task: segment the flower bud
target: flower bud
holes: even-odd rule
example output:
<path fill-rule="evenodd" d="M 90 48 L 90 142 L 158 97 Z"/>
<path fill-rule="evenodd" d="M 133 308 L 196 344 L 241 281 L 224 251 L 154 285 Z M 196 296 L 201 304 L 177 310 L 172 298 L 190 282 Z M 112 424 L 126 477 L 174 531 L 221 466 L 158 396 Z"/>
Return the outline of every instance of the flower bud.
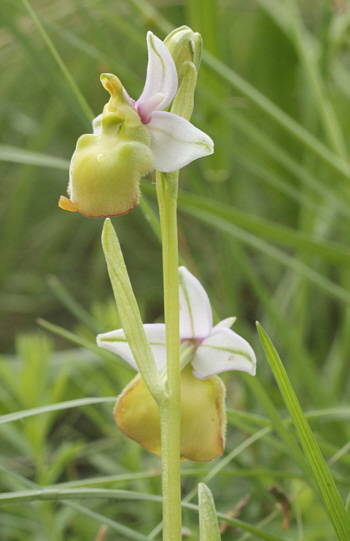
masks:
<path fill-rule="evenodd" d="M 198 72 L 200 64 L 202 52 L 202 39 L 200 34 L 194 32 L 188 27 L 184 25 L 174 30 L 165 38 L 164 42 L 172 56 L 175 63 L 180 85 L 186 69 L 185 62 L 188 61 L 192 62 Z"/>
<path fill-rule="evenodd" d="M 132 210 L 138 202 L 139 196 L 139 179 L 154 168 L 154 157 L 150 147 L 150 135 L 147 129 L 143 125 L 137 112 L 124 94 L 123 88 L 118 78 L 110 74 L 102 74 L 101 82 L 111 96 L 103 111 L 101 124 L 95 123 L 96 132 L 92 134 L 86 134 L 80 137 L 71 160 L 68 192 L 70 199 L 62 196 L 59 202 L 59 207 L 73 212 L 77 211 L 87 217 L 104 217 L 125 214 Z"/>

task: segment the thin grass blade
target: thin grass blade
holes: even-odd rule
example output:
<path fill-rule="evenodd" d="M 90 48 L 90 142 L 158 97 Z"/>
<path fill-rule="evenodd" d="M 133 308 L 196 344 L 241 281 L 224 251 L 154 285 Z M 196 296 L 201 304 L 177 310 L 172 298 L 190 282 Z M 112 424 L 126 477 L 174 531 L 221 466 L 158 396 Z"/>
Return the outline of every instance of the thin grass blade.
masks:
<path fill-rule="evenodd" d="M 350 520 L 335 484 L 304 414 L 290 382 L 284 367 L 271 341 L 259 323 L 257 323 L 258 332 L 268 360 L 287 408 L 291 416 L 302 446 L 319 488 L 320 493 L 336 533 L 338 537 L 339 541 L 349 541 L 350 537 Z"/>

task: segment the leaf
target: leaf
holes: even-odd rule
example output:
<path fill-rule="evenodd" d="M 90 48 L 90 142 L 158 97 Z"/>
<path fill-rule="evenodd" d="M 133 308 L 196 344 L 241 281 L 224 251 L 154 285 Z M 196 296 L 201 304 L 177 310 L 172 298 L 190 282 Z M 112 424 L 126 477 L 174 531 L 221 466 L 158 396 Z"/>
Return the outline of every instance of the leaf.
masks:
<path fill-rule="evenodd" d="M 58 157 L 48 155 L 19 148 L 12 146 L 0 145 L 0 161 L 18 163 L 29 165 L 40 166 L 64 170 L 69 171 L 69 161 Z"/>
<path fill-rule="evenodd" d="M 103 403 L 110 403 L 116 401 L 116 397 L 92 397 L 90 398 L 85 398 L 67 401 L 29 409 L 24 410 L 7 414 L 0 416 L 0 424 L 2 424 L 19 420 L 23 420 L 25 418 L 54 411 L 56 411 L 89 405 Z"/>
<path fill-rule="evenodd" d="M 271 341 L 259 323 L 257 323 L 258 332 L 268 360 L 285 403 L 291 416 L 302 446 L 316 481 L 322 498 L 336 533 L 338 537 L 339 541 L 349 541 L 350 537 L 350 519 L 346 512 L 344 505 L 335 484 L 304 414 L 298 401 L 283 365 Z"/>

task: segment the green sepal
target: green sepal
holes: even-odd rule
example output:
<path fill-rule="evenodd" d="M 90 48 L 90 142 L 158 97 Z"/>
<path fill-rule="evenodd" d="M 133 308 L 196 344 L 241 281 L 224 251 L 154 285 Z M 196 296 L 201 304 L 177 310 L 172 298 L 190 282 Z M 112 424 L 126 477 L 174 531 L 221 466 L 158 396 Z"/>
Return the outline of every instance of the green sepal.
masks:
<path fill-rule="evenodd" d="M 172 112 L 186 119 L 186 120 L 190 120 L 193 111 L 194 105 L 194 94 L 196 86 L 197 80 L 197 71 L 195 66 L 191 61 L 186 61 L 183 66 L 184 68 L 184 75 L 182 81 L 172 105 L 171 112 Z"/>

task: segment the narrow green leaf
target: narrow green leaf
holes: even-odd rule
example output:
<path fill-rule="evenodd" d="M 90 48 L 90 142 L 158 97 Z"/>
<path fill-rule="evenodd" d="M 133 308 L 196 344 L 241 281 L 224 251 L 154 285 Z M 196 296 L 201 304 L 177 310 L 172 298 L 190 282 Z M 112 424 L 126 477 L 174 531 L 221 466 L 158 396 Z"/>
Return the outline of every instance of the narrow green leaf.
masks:
<path fill-rule="evenodd" d="M 12 146 L 0 145 L 0 161 L 32 165 L 65 170 L 69 170 L 69 161 L 61 158 L 19 148 Z"/>
<path fill-rule="evenodd" d="M 80 479 L 80 480 L 57 483 L 48 488 L 87 488 L 93 486 L 104 486 L 119 483 L 124 483 L 143 480 L 160 478 L 160 471 L 147 471 L 145 472 L 131 473 L 96 477 Z M 217 473 L 223 477 L 226 476 L 234 478 L 261 478 L 259 477 L 290 479 L 304 479 L 304 475 L 291 471 L 279 471 L 263 468 L 235 469 L 231 468 Z M 206 475 L 210 472 L 209 468 L 185 469 L 181 472 L 181 477 L 201 477 Z M 350 485 L 350 480 L 344 479 L 342 484 Z"/>
<path fill-rule="evenodd" d="M 299 446 L 296 442 L 292 434 L 290 433 L 281 419 L 273 403 L 267 394 L 263 386 L 260 382 L 258 378 L 244 378 L 270 417 L 272 425 L 286 445 L 287 452 L 293 457 L 306 477 L 309 478 L 311 473 Z"/>
<path fill-rule="evenodd" d="M 103 358 L 109 361 L 117 362 L 121 366 L 129 371 L 135 372 L 134 371 L 131 366 L 122 359 L 116 355 L 99 347 L 94 343 L 78 335 L 64 329 L 45 320 L 38 318 L 37 323 L 42 327 L 49 331 L 70 341 L 71 342 L 92 352 L 98 356 Z"/>
<path fill-rule="evenodd" d="M 276 18 L 276 11 L 279 11 L 280 4 L 279 0 L 263 2 L 261 4 L 290 38 L 293 43 L 308 81 L 308 87 L 312 94 L 311 98 L 317 109 L 330 145 L 335 153 L 346 159 L 347 153 L 343 135 L 340 128 L 338 119 L 332 103 L 327 92 L 327 88 L 322 76 L 319 64 L 319 49 L 320 45 L 316 40 L 315 36 L 310 33 L 303 22 L 298 5 L 295 1 L 291 1 L 285 2 L 282 11 L 282 24 L 279 24 L 278 15 Z"/>
<path fill-rule="evenodd" d="M 331 167 L 346 178 L 350 178 L 350 169 L 348 163 L 335 154 L 313 135 L 276 105 L 246 80 L 208 52 L 204 51 L 203 56 L 203 63 L 206 65 L 255 104 L 259 108 L 306 147 Z"/>
<path fill-rule="evenodd" d="M 203 483 L 199 483 L 198 488 L 199 510 L 200 541 L 221 541 L 221 538 L 216 514 L 214 499 L 211 492 L 207 486 Z"/>
<path fill-rule="evenodd" d="M 28 409 L 0 416 L 0 424 L 21 420 L 25 418 L 33 416 L 50 412 L 73 408 L 102 403 L 112 403 L 116 401 L 117 397 L 93 397 L 89 398 L 85 398 L 67 401 L 40 407 Z"/>
<path fill-rule="evenodd" d="M 77 100 L 85 114 L 87 118 L 91 121 L 93 120 L 95 116 L 82 93 L 78 87 L 76 83 L 63 61 L 49 36 L 40 21 L 38 17 L 32 8 L 28 0 L 22 0 L 25 7 L 31 17 L 37 28 L 44 40 L 48 48 L 56 62 L 59 68 L 62 72 Z"/>
<path fill-rule="evenodd" d="M 162 501 L 161 496 L 119 489 L 82 488 L 56 489 L 43 489 L 37 488 L 39 489 L 12 492 L 8 492 L 0 494 L 0 505 L 3 505 L 11 503 L 17 503 L 48 500 L 77 499 L 92 499 L 94 500 L 100 498 L 105 499 L 132 500 L 160 502 Z"/>
<path fill-rule="evenodd" d="M 283 398 L 291 416 L 299 437 L 299 439 L 318 485 L 320 493 L 331 520 L 339 541 L 349 541 L 350 537 L 350 519 L 346 512 L 344 505 L 316 441 L 295 394 L 283 365 L 271 341 L 258 322 L 257 324 L 258 332 L 268 360 L 278 385 Z"/>
<path fill-rule="evenodd" d="M 104 524 L 112 530 L 116 531 L 124 537 L 133 541 L 149 541 L 148 537 L 128 527 L 123 525 L 116 521 L 102 515 L 90 509 L 75 502 L 67 501 L 65 504 L 73 508 L 77 511 L 96 520 L 100 524 Z"/>
<path fill-rule="evenodd" d="M 49 276 L 47 281 L 50 287 L 57 297 L 62 303 L 81 323 L 85 325 L 95 334 L 99 333 L 101 330 L 98 325 L 97 321 L 92 317 L 90 313 L 86 310 L 77 302 L 69 291 L 56 276 Z"/>
<path fill-rule="evenodd" d="M 194 214 L 203 221 L 210 223 L 215 218 L 229 224 L 235 225 L 257 236 L 280 244 L 286 246 L 292 247 L 310 254 L 317 256 L 334 263 L 346 265 L 350 265 L 350 251 L 348 246 L 327 241 L 315 239 L 312 236 L 299 231 L 233 208 L 227 205 L 220 203 L 211 201 L 206 198 L 183 192 L 179 194 L 179 209 L 189 213 Z M 220 225 L 218 221 L 214 224 Z"/>
<path fill-rule="evenodd" d="M 149 541 L 150 537 L 146 537 L 105 517 L 75 503 L 68 501 L 78 499 L 90 499 L 94 500 L 98 498 L 110 500 L 126 500 L 149 501 L 161 503 L 163 497 L 146 493 L 115 489 L 88 489 L 84 488 L 78 489 L 46 489 L 34 488 L 34 484 L 31 482 L 32 489 L 28 490 L 0 494 L 0 505 L 39 501 L 61 501 L 107 524 L 129 538 L 138 541 Z M 231 524 L 245 531 L 249 532 L 266 541 L 287 541 L 279 536 L 272 535 L 246 523 L 240 520 L 228 517 L 221 513 L 217 513 L 217 516 Z M 182 502 L 183 507 L 199 512 L 199 509 L 197 505 Z"/>
<path fill-rule="evenodd" d="M 196 216 L 202 221 L 218 228 L 218 229 L 226 232 L 267 255 L 281 264 L 289 268 L 298 274 L 304 277 L 325 291 L 329 295 L 345 303 L 350 304 L 350 293 L 345 289 L 326 278 L 321 274 L 298 260 L 286 254 L 277 248 L 260 239 L 259 237 L 241 229 L 225 218 L 211 211 L 200 209 L 188 202 L 187 195 L 183 198 L 182 193 L 179 197 L 179 208 L 185 210 L 184 206 L 188 207 L 188 211 L 192 216 Z M 186 197 L 186 204 L 182 204 Z"/>

